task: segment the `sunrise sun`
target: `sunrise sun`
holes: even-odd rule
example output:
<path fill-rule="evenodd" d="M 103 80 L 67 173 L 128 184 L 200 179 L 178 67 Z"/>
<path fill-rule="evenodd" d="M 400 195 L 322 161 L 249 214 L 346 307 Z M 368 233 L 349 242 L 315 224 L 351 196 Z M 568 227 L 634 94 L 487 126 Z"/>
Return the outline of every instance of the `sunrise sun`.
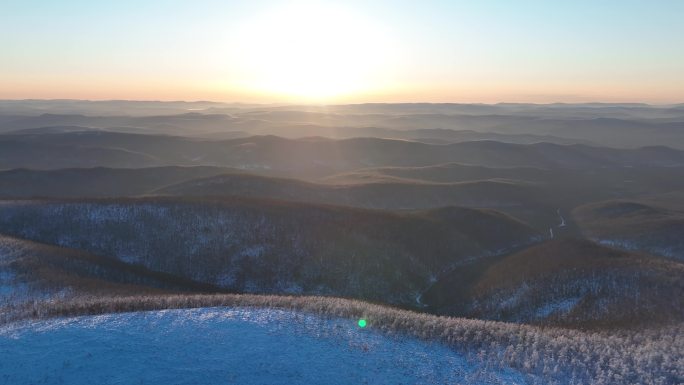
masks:
<path fill-rule="evenodd" d="M 336 6 L 306 3 L 297 3 L 273 9 L 246 22 L 241 30 L 239 59 L 243 73 L 243 87 L 265 93 L 312 100 L 327 99 L 370 91 L 378 87 L 386 80 L 387 66 L 391 66 L 392 46 L 389 34 L 381 24 L 351 10 Z"/>

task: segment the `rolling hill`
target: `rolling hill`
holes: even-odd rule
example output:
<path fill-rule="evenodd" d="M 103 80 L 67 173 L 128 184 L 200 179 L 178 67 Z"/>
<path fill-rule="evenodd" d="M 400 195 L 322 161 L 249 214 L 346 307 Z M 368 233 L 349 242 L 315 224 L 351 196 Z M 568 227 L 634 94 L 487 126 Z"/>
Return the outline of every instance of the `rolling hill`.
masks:
<path fill-rule="evenodd" d="M 602 243 L 629 250 L 640 250 L 684 261 L 684 213 L 681 206 L 682 193 L 666 195 L 662 198 L 655 196 L 638 200 L 621 200 L 605 201 L 589 204 L 579 207 L 573 211 L 573 216 L 586 236 Z M 667 200 L 674 197 L 680 197 L 671 203 Z"/>
<path fill-rule="evenodd" d="M 256 197 L 381 209 L 424 209 L 451 206 L 459 206 L 477 208 L 487 208 L 499 210 L 534 224 L 539 228 L 546 229 L 550 223 L 557 219 L 555 202 L 548 196 L 545 185 L 511 180 L 482 180 L 454 183 L 429 183 L 406 181 L 393 181 L 357 184 L 335 185 L 312 183 L 292 179 L 276 178 L 249 174 L 231 173 L 211 177 L 194 179 L 154 191 L 154 194 L 186 196 L 241 196 Z"/>
<path fill-rule="evenodd" d="M 104 257 L 79 250 L 43 244 L 0 234 L 0 309 L 6 306 L 17 307 L 40 300 L 90 296 L 104 297 L 130 295 L 218 291 L 214 286 L 201 284 L 167 274 L 151 271 L 139 265 L 131 265 L 112 258 Z"/>
<path fill-rule="evenodd" d="M 148 135 L 91 131 L 33 135 L 0 135 L 0 169 L 25 167 L 47 169 L 71 167 L 140 167 L 182 165 L 197 165 L 231 167 L 248 170 L 260 170 L 283 176 L 320 177 L 361 168 L 395 166 L 405 167 L 426 166 L 448 163 L 459 163 L 491 167 L 532 167 L 552 169 L 579 169 L 609 167 L 664 166 L 684 166 L 684 152 L 661 146 L 632 149 L 618 149 L 580 145 L 561 145 L 548 143 L 518 144 L 489 141 L 476 141 L 439 145 L 412 141 L 370 138 L 358 138 L 339 140 L 321 138 L 289 139 L 272 136 L 260 136 L 227 140 L 213 140 L 164 135 Z"/>
<path fill-rule="evenodd" d="M 651 255 L 613 249 L 585 240 L 568 238 L 554 240 L 503 256 L 483 259 L 474 264 L 461 266 L 451 271 L 432 286 L 422 297 L 423 302 L 438 312 L 503 321 L 558 325 L 573 327 L 628 327 L 681 322 L 684 318 L 684 264 Z"/>
<path fill-rule="evenodd" d="M 459 208 L 448 208 L 400 213 L 396 212 L 239 198 L 208 199 L 158 198 L 83 200 L 7 201 L 0 205 L 0 227 L 5 234 L 48 244 L 79 249 L 162 272 L 240 292 L 271 293 L 315 293 L 357 297 L 410 306 L 416 306 L 416 295 L 442 267 L 463 260 L 502 253 L 509 249 L 538 241 L 541 236 L 524 223 L 496 211 Z"/>
<path fill-rule="evenodd" d="M 51 170 L 14 169 L 0 172 L 0 199 L 45 197 L 103 197 L 132 196 L 148 194 L 158 189 L 193 179 L 223 174 L 236 170 L 214 167 L 180 167 L 171 166 L 167 167 L 137 168 L 72 168 Z"/>

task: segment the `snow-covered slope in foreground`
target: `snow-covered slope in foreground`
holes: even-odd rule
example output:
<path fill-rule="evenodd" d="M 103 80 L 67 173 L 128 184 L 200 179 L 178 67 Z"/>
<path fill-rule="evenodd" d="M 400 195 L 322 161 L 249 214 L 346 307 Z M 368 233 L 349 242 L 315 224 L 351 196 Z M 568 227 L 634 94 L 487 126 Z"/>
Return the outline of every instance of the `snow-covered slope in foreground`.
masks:
<path fill-rule="evenodd" d="M 231 308 L 203 308 L 88 316 L 16 323 L 0 327 L 0 383 L 17 385 L 30 383 L 105 384 L 141 383 L 146 384 L 375 384 L 523 384 L 524 380 L 521 374 L 513 370 L 491 371 L 467 361 L 459 354 L 443 346 L 401 336 L 390 336 L 373 330 L 372 319 L 364 330 L 359 328 L 354 320 L 321 318 L 313 315 L 284 310 Z"/>

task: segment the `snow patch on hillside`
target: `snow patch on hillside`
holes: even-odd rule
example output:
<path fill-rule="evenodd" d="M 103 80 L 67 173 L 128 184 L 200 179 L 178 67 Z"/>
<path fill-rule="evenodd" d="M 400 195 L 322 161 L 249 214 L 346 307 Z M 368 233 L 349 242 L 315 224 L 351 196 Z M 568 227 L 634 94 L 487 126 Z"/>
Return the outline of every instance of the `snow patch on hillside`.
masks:
<path fill-rule="evenodd" d="M 543 319 L 553 314 L 563 314 L 568 313 L 578 304 L 582 297 L 578 297 L 576 298 L 569 298 L 547 303 L 537 308 L 534 314 L 536 318 Z"/>
<path fill-rule="evenodd" d="M 655 241 L 656 245 L 655 246 L 653 241 L 634 239 L 635 240 L 612 238 L 592 238 L 592 240 L 603 245 L 615 248 L 632 251 L 643 251 L 662 256 L 675 259 L 684 260 L 684 248 L 681 244 L 668 246 L 666 241 L 664 245 L 657 245 L 658 241 Z"/>
<path fill-rule="evenodd" d="M 366 330 L 358 328 L 354 319 L 325 319 L 312 315 L 290 311 L 267 309 L 206 308 L 200 309 L 170 310 L 81 317 L 15 323 L 0 328 L 0 381 L 19 385 L 31 383 L 107 384 L 120 383 L 175 384 L 219 383 L 234 384 L 426 384 L 525 384 L 523 374 L 511 369 L 493 370 L 466 360 L 463 356 L 444 346 L 397 335 L 387 335 L 374 330 L 372 318 Z"/>

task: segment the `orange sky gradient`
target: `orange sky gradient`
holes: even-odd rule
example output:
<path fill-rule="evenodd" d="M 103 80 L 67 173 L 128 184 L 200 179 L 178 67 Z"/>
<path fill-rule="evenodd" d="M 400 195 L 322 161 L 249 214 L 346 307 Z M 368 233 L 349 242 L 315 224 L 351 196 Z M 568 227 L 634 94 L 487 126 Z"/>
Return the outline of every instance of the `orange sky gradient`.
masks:
<path fill-rule="evenodd" d="M 161 8 L 153 2 L 120 1 L 113 5 L 74 0 L 55 5 L 31 6 L 31 1 L 2 3 L 0 10 L 0 44 L 4 47 L 0 64 L 0 99 L 182 100 L 205 100 L 254 103 L 471 102 L 491 103 L 504 102 L 641 102 L 664 104 L 684 102 L 684 46 L 675 40 L 684 35 L 684 26 L 676 15 L 684 14 L 684 2 L 665 1 L 655 8 L 644 2 L 629 0 L 606 4 L 583 0 L 567 4 L 542 3 L 531 0 L 514 3 L 494 0 L 476 4 L 464 1 L 436 1 L 401 5 L 388 1 L 289 1 L 267 0 L 250 2 L 202 0 L 191 6 L 185 1 L 168 1 L 174 5 Z"/>

